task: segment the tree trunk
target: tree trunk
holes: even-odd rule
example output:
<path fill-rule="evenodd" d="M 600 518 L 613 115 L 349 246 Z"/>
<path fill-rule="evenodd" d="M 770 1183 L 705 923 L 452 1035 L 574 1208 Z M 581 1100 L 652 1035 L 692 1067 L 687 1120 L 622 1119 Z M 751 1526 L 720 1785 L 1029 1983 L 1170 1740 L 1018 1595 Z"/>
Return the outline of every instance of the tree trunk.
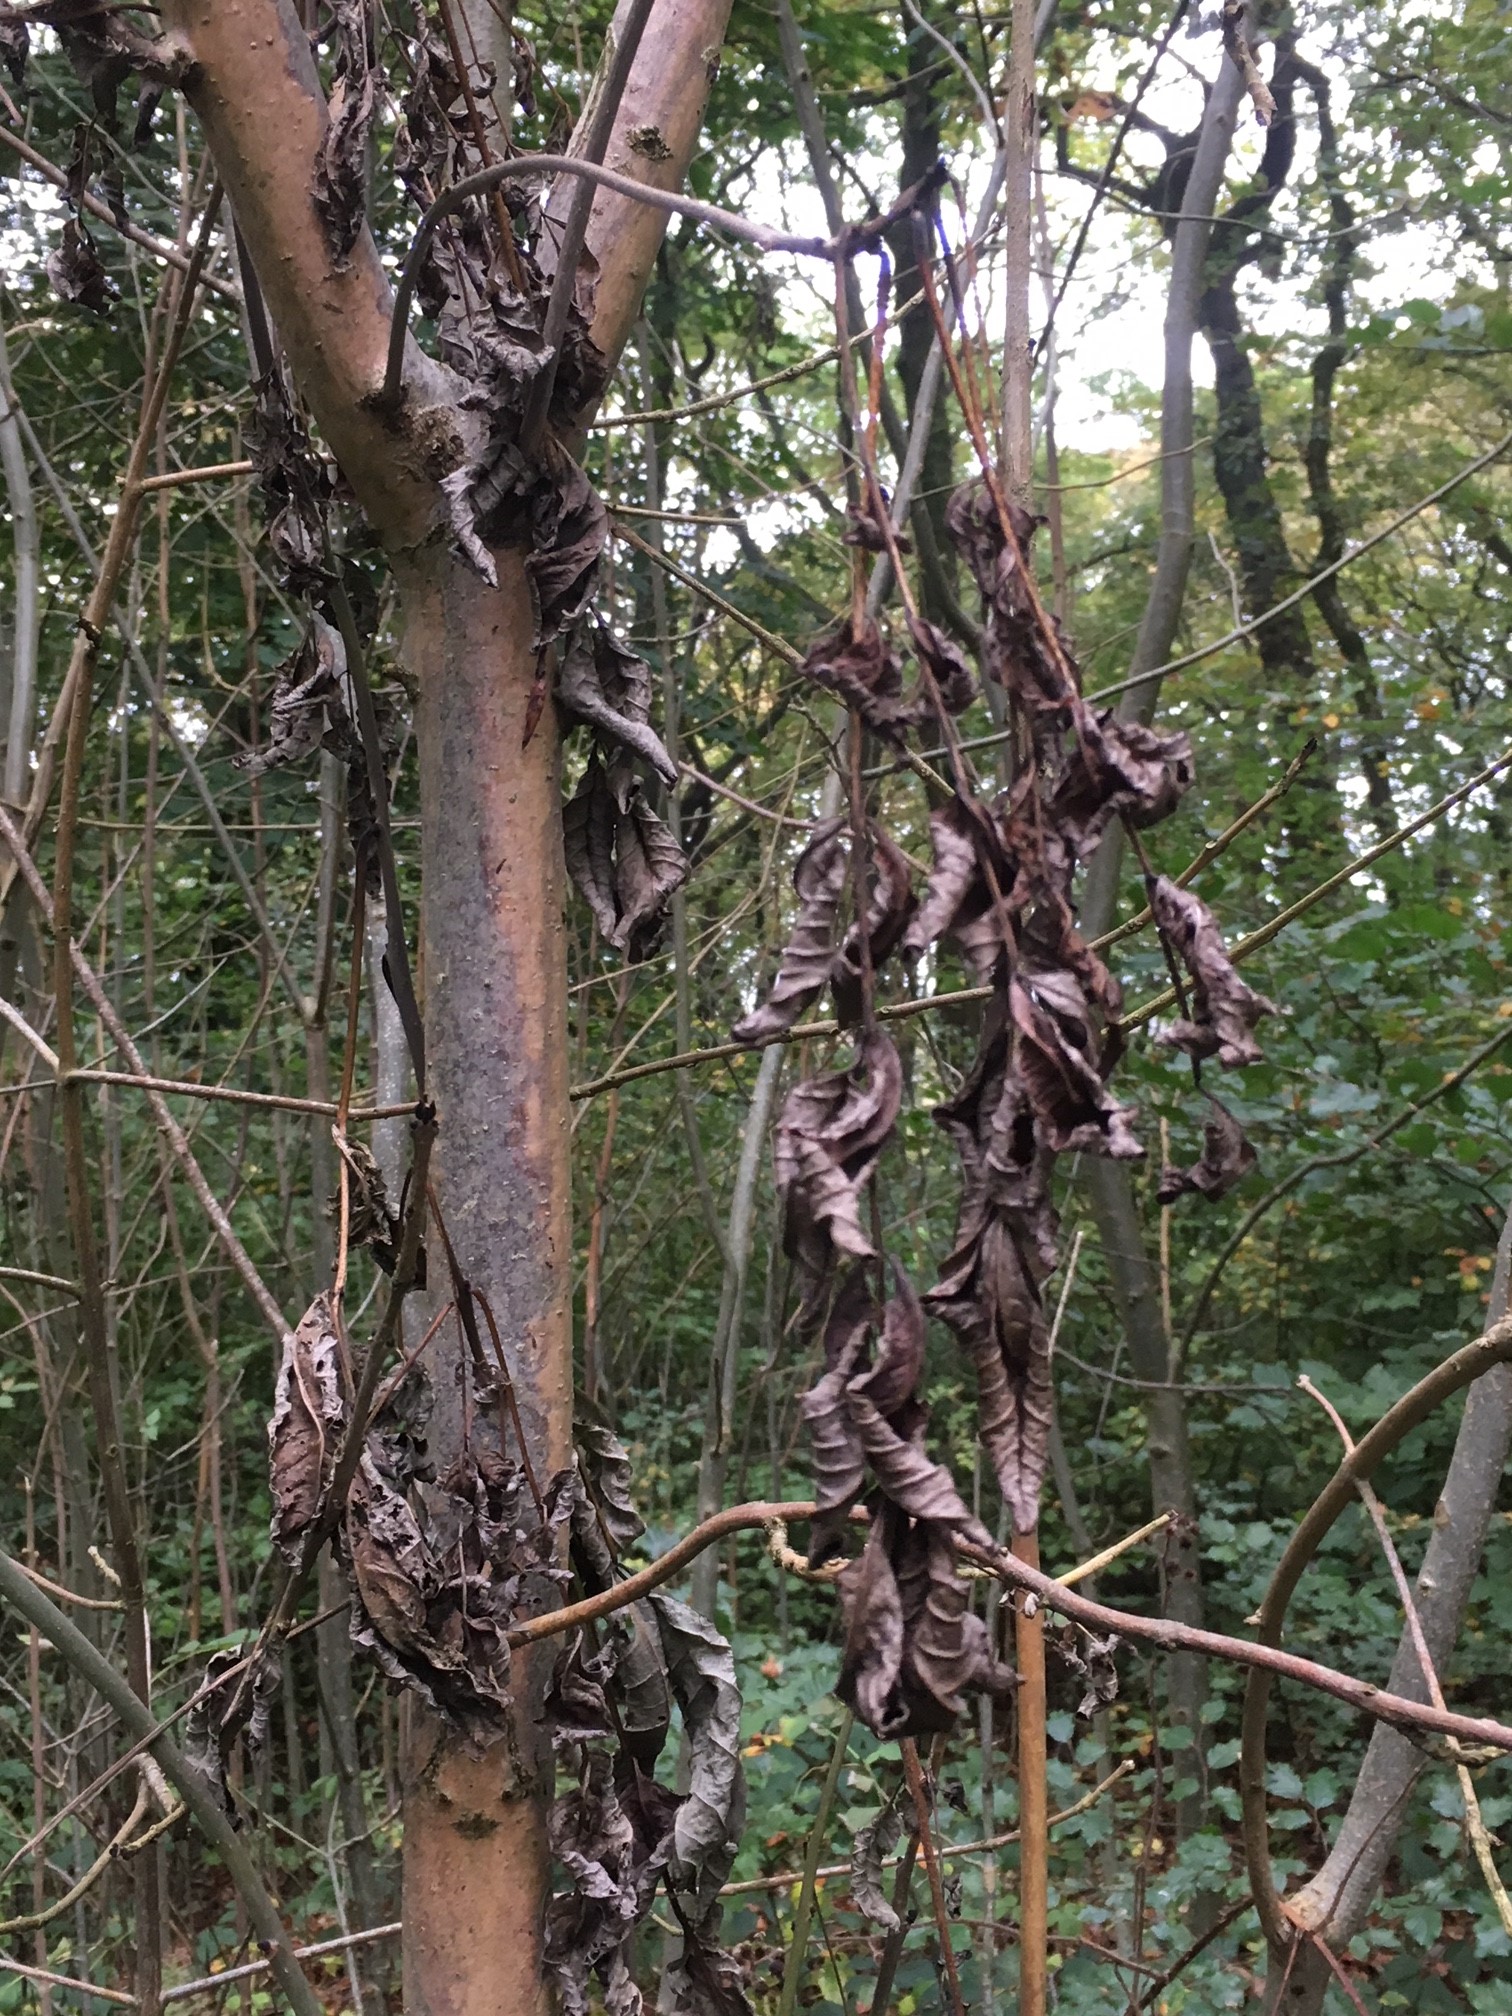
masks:
<path fill-rule="evenodd" d="M 499 587 L 484 585 L 452 553 L 441 524 L 439 480 L 466 459 L 469 419 L 455 406 L 456 380 L 409 345 L 399 410 L 380 408 L 392 297 L 373 241 L 365 230 L 340 266 L 331 259 L 310 195 L 327 113 L 306 37 L 288 0 L 168 0 L 166 24 L 186 38 L 195 63 L 189 87 L 299 388 L 392 559 L 403 599 L 405 658 L 420 691 L 417 726 L 422 808 L 423 964 L 430 1094 L 440 1118 L 432 1178 L 460 1264 L 497 1316 L 536 1470 L 547 1475 L 570 1458 L 572 1413 L 567 1005 L 557 732 L 551 709 L 525 734 L 535 666 L 531 597 L 520 552 L 496 554 Z M 540 1957 L 550 1858 L 545 1823 L 552 1762 L 536 1711 L 551 1651 L 516 1665 L 516 1716 L 505 1739 L 480 1756 L 428 1712 L 407 1704 L 403 1766 L 405 2005 L 419 2016 L 548 2016 Z M 671 187 L 686 173 L 728 13 L 728 0 L 661 0 L 639 46 L 606 159 L 624 172 Z M 597 272 L 593 337 L 612 363 L 628 336 L 666 219 L 633 199 L 599 190 L 587 233 Z M 462 1452 L 461 1347 L 444 1327 L 430 1353 L 437 1405 L 429 1443 L 439 1473 Z M 560 217 L 578 185 L 563 178 L 548 208 Z"/>
<path fill-rule="evenodd" d="M 1204 264 L 1243 89 L 1237 68 L 1225 57 L 1212 90 L 1176 227 L 1165 326 L 1165 374 L 1162 410 L 1162 528 L 1157 561 L 1130 670 L 1135 673 L 1161 665 L 1170 654 L 1185 597 L 1195 520 L 1191 358 Z M 1201 1624 L 1203 1612 L 1194 1489 L 1183 1395 L 1169 1382 L 1169 1343 L 1157 1285 L 1147 1252 L 1128 1164 L 1094 1159 L 1088 1160 L 1087 1181 L 1107 1270 L 1138 1378 L 1153 1383 L 1144 1394 L 1152 1503 L 1156 1512 L 1172 1511 L 1178 1516 L 1168 1555 L 1167 1604 L 1171 1615 L 1184 1623 Z M 1105 932 L 1114 920 L 1123 847 L 1123 828 L 1114 824 L 1089 865 L 1080 921 L 1089 938 Z M 1192 1730 L 1199 1775 L 1206 1662 L 1180 1653 L 1166 1663 L 1168 1702 L 1173 1721 Z M 1147 722 L 1155 715 L 1160 682 L 1156 678 L 1124 695 L 1120 716 Z M 1196 1791 L 1180 1803 L 1178 1820 L 1184 1834 L 1202 1824 L 1202 1797 Z"/>
<path fill-rule="evenodd" d="M 1413 1592 L 1424 1640 L 1437 1674 L 1443 1676 L 1462 1624 L 1512 1443 L 1512 1366 L 1496 1366 L 1469 1388 L 1450 1464 L 1434 1510 L 1433 1526 Z M 1368 1917 L 1406 1819 L 1413 1790 L 1429 1759 L 1422 1746 L 1384 1723 L 1373 1730 L 1347 1810 L 1322 1869 L 1287 1902 L 1288 1916 L 1338 1951 L 1360 1931 Z M 1271 1950 L 1263 2009 L 1289 2016 L 1319 2016 L 1333 1975 L 1311 1940 L 1290 1956 L 1290 1949 Z M 1430 1697 L 1410 1629 L 1404 1628 L 1386 1685 L 1389 1691 L 1423 1702 Z M 1512 1258 L 1512 1215 L 1510 1211 L 1501 1236 L 1487 1320 L 1489 1326 L 1506 1315 Z"/>

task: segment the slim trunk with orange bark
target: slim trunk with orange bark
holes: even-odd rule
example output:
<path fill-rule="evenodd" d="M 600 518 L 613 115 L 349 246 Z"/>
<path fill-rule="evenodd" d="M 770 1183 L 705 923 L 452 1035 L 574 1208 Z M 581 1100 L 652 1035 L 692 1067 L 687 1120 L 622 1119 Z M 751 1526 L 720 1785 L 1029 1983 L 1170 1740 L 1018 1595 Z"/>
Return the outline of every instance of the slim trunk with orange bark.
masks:
<path fill-rule="evenodd" d="M 477 426 L 459 409 L 460 380 L 410 347 L 398 406 L 381 404 L 391 296 L 372 238 L 364 228 L 344 263 L 332 260 L 310 197 L 327 113 L 306 35 L 289 0 L 165 0 L 165 21 L 192 58 L 187 90 L 203 124 L 285 354 L 316 421 L 388 550 L 404 600 L 404 656 L 419 685 L 425 1011 L 430 1093 L 440 1116 L 432 1179 L 459 1262 L 499 1323 L 537 1475 L 546 1476 L 569 1459 L 572 1421 L 567 1008 L 557 736 L 549 707 L 527 739 L 526 718 L 536 671 L 531 600 L 519 553 L 497 553 L 498 588 L 485 585 L 452 552 L 438 482 L 465 461 Z M 409 1704 L 405 1752 L 405 2004 L 427 2016 L 545 2016 L 540 1927 L 550 1880 L 545 1818 L 552 1768 L 535 1710 L 547 1658 L 515 1667 L 516 1712 L 506 1738 L 480 1756 L 431 1714 Z M 730 0 L 656 0 L 605 157 L 612 168 L 671 187 L 687 170 L 723 34 Z M 593 338 L 611 360 L 626 339 L 665 225 L 665 216 L 601 191 L 587 231 L 598 274 Z M 438 1405 L 429 1444 L 439 1473 L 461 1452 L 463 1405 L 454 1329 L 442 1328 L 430 1359 Z M 468 32 L 475 11 L 454 0 L 452 16 Z"/>

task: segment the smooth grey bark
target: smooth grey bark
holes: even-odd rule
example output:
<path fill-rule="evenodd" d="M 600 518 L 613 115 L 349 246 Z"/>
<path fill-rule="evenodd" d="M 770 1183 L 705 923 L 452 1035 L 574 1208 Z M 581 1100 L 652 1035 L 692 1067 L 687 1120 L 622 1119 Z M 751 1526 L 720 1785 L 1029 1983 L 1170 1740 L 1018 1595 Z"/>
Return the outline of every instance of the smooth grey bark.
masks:
<path fill-rule="evenodd" d="M 1129 668 L 1131 678 L 1169 659 L 1185 599 L 1195 527 L 1195 491 L 1192 351 L 1198 328 L 1205 261 L 1244 89 L 1240 72 L 1226 55 L 1209 97 L 1173 238 L 1171 272 L 1164 322 L 1164 365 L 1161 430 L 1161 530 L 1155 568 Z M 1082 904 L 1083 925 L 1089 937 L 1102 934 L 1113 922 L 1123 847 L 1122 827 L 1114 823 L 1089 866 Z M 1150 722 L 1156 709 L 1162 681 L 1155 677 L 1127 690 L 1116 708 L 1120 719 Z"/>
<path fill-rule="evenodd" d="M 1161 437 L 1161 532 L 1155 569 L 1130 667 L 1132 675 L 1166 662 L 1176 632 L 1186 591 L 1195 525 L 1194 425 L 1191 362 L 1212 227 L 1244 88 L 1237 67 L 1225 56 L 1209 98 L 1175 232 L 1164 328 L 1165 359 Z M 1090 1157 L 1085 1170 L 1088 1194 L 1136 1377 L 1147 1383 L 1144 1402 L 1153 1509 L 1176 1515 L 1165 1551 L 1167 1613 L 1180 1622 L 1201 1625 L 1204 1615 L 1186 1407 L 1179 1387 L 1170 1383 L 1170 1349 L 1159 1288 L 1145 1245 L 1139 1209 L 1128 1164 Z M 1081 909 L 1082 927 L 1089 938 L 1101 935 L 1113 924 L 1123 848 L 1122 827 L 1114 823 L 1089 866 Z M 1174 1723 L 1192 1731 L 1199 1781 L 1207 1664 L 1194 1654 L 1178 1652 L 1167 1663 L 1168 1710 Z M 1149 722 L 1155 712 L 1161 681 L 1153 678 L 1122 696 L 1119 717 Z M 1178 1826 L 1184 1836 L 1203 1824 L 1201 1785 L 1178 1805 Z"/>
<path fill-rule="evenodd" d="M 1413 1592 L 1433 1668 L 1442 1676 L 1458 1637 L 1512 1443 L 1512 1367 L 1502 1364 L 1469 1387 L 1452 1457 L 1435 1507 L 1433 1526 Z M 1375 1725 L 1348 1807 L 1322 1869 L 1286 1903 L 1289 1915 L 1337 1951 L 1362 1929 L 1392 1856 L 1418 1779 L 1431 1761 L 1422 1748 L 1383 1724 Z M 1319 2016 L 1332 1975 L 1321 1953 L 1308 1941 L 1287 1968 L 1287 1954 L 1271 1954 L 1264 2006 L 1267 2016 Z M 1421 1702 L 1430 1698 L 1410 1630 L 1404 1627 L 1386 1686 L 1390 1691 Z M 1506 1315 L 1512 1258 L 1512 1213 L 1510 1209 L 1499 1243 L 1487 1320 L 1492 1325 Z"/>
<path fill-rule="evenodd" d="M 782 1046 L 773 1044 L 762 1053 L 747 1115 L 731 1203 L 725 1243 L 726 1256 L 715 1335 L 711 1351 L 709 1395 L 698 1477 L 697 1517 L 700 1522 L 722 1507 L 733 1435 L 746 1278 L 754 1234 L 756 1189 L 783 1063 Z M 691 1577 L 692 1608 L 712 1620 L 719 1577 L 720 1549 L 708 1547 L 697 1559 Z"/>
<path fill-rule="evenodd" d="M 12 626 L 11 676 L 3 777 L 0 788 L 8 805 L 20 808 L 27 794 L 35 708 L 39 628 L 40 539 L 35 502 L 17 415 L 4 336 L 0 328 L 0 463 L 4 475 L 13 525 L 15 599 Z"/>

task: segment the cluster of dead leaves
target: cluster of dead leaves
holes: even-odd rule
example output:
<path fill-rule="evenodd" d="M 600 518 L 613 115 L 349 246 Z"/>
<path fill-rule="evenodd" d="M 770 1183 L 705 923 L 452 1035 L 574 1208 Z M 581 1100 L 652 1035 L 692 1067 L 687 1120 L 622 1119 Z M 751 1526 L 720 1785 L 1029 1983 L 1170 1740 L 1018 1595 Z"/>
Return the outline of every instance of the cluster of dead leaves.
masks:
<path fill-rule="evenodd" d="M 664 1966 L 658 2007 L 672 2016 L 748 2016 L 739 1964 L 719 1949 L 720 1888 L 728 1875 L 744 1826 L 745 1788 L 740 1753 L 740 1699 L 731 1647 L 707 1621 L 678 1600 L 657 1592 L 613 1614 L 593 1645 L 578 1631 L 557 1659 L 545 1707 L 564 1783 L 550 1811 L 551 1847 L 571 1886 L 552 1898 L 546 1917 L 546 1958 L 567 2016 L 586 2016 L 595 1980 L 612 2016 L 640 2016 L 644 2001 L 631 1971 L 633 1937 L 661 1888 L 682 1932 L 681 1944 Z M 629 1497 L 630 1465 L 624 1448 L 602 1424 L 589 1421 L 578 1433 L 583 1487 L 572 1520 L 572 1562 L 585 1588 L 593 1592 L 613 1585 L 618 1554 L 643 1530 Z M 687 1790 L 674 1794 L 654 1775 L 670 1736 L 674 1708 L 682 1724 L 687 1749 Z"/>
<path fill-rule="evenodd" d="M 1050 1175 L 1064 1153 L 1136 1158 L 1145 1152 L 1109 1080 L 1122 1051 L 1120 986 L 1077 929 L 1074 884 L 1115 820 L 1140 829 L 1170 816 L 1193 779 L 1189 740 L 1087 705 L 1065 640 L 1038 601 L 1026 562 L 1036 522 L 986 484 L 966 484 L 949 503 L 948 523 L 982 593 L 982 670 L 1004 689 L 1033 753 L 1012 788 L 987 801 L 965 782 L 931 813 L 932 865 L 920 900 L 898 847 L 873 822 L 858 875 L 850 830 L 837 820 L 816 830 L 794 870 L 799 912 L 766 1000 L 735 1027 L 736 1040 L 758 1043 L 783 1035 L 828 986 L 843 1025 L 861 1019 L 861 973 L 948 943 L 991 994 L 972 1070 L 935 1116 L 957 1145 L 962 1173 L 955 1242 L 923 1302 L 895 1268 L 895 1295 L 881 1310 L 873 1287 L 880 1262 L 869 1185 L 898 1118 L 903 1076 L 894 1046 L 872 1019 L 865 1023 L 851 1064 L 795 1085 L 779 1113 L 773 1152 L 788 1251 L 806 1272 L 806 1334 L 823 1337 L 824 1370 L 805 1401 L 818 1502 L 814 1558 L 841 1551 L 844 1522 L 864 1498 L 873 1514 L 865 1547 L 841 1579 L 847 1629 L 840 1690 L 879 1734 L 946 1727 L 971 1688 L 999 1689 L 1011 1679 L 971 1621 L 955 1562 L 958 1537 L 980 1538 L 947 1473 L 922 1451 L 924 1411 L 916 1393 L 926 1308 L 954 1330 L 976 1375 L 980 1433 L 1017 1531 L 1036 1527 L 1054 1404 L 1042 1287 L 1059 1260 Z M 973 690 L 963 658 L 925 625 L 911 624 L 919 687 L 905 698 L 900 661 L 877 627 L 846 623 L 810 651 L 804 669 L 893 741 L 929 723 L 942 732 Z M 1164 879 L 1151 887 L 1157 928 L 1190 977 L 1190 1011 L 1163 1038 L 1194 1057 L 1241 1065 L 1258 1055 L 1253 1026 L 1272 1007 L 1239 979 L 1210 912 L 1192 895 Z M 1162 1199 L 1190 1190 L 1218 1198 L 1253 1165 L 1254 1153 L 1232 1116 L 1213 1099 L 1203 1155 L 1191 1169 L 1163 1171 Z"/>
<path fill-rule="evenodd" d="M 687 878 L 690 863 L 651 803 L 636 760 L 648 767 L 670 788 L 679 773 L 649 723 L 653 678 L 647 663 L 618 643 L 603 624 L 589 617 L 572 634 L 563 653 L 557 693 L 568 718 L 593 730 L 592 750 L 576 791 L 563 810 L 567 871 L 590 908 L 602 939 L 638 960 L 655 940 L 668 900 Z"/>
<path fill-rule="evenodd" d="M 291 1564 L 299 1563 L 323 1522 L 331 1523 L 337 1554 L 352 1587 L 351 1636 L 391 1679 L 413 1688 L 468 1738 L 480 1745 L 503 1732 L 510 1703 L 509 1628 L 518 1611 L 544 1594 L 555 1598 L 567 1579 L 560 1541 L 586 1499 L 576 1469 L 558 1472 L 537 1499 L 520 1464 L 484 1445 L 467 1450 L 439 1478 L 427 1460 L 425 1432 L 431 1405 L 429 1385 L 414 1369 L 390 1392 L 364 1437 L 362 1454 L 344 1504 L 329 1506 L 336 1463 L 351 1424 L 351 1384 L 329 1295 L 320 1295 L 287 1340 L 277 1378 L 268 1438 L 273 1542 Z"/>
<path fill-rule="evenodd" d="M 824 1330 L 824 1371 L 803 1401 L 814 1465 L 817 1504 L 809 1556 L 816 1563 L 845 1550 L 846 1521 L 865 1495 L 871 1514 L 864 1548 L 839 1576 L 846 1635 L 838 1691 L 872 1729 L 889 1738 L 949 1728 L 970 1691 L 1007 1692 L 1015 1677 L 993 1657 L 985 1625 L 971 1611 L 956 1561 L 956 1536 L 990 1547 L 990 1538 L 965 1505 L 948 1471 L 923 1448 L 927 1412 L 917 1393 L 925 1345 L 925 1314 L 904 1272 L 894 1266 L 894 1295 L 879 1309 L 867 1265 L 858 1262 L 842 1281 Z"/>

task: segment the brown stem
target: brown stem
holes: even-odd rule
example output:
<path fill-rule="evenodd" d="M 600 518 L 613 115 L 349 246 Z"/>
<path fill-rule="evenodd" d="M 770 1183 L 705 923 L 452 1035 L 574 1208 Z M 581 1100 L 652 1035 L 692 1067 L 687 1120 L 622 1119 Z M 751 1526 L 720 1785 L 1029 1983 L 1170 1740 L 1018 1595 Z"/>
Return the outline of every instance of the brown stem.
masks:
<path fill-rule="evenodd" d="M 899 1745 L 908 1787 L 915 1811 L 918 1841 L 925 1865 L 940 1946 L 940 1958 L 945 1973 L 953 2016 L 965 2016 L 965 2007 L 953 1945 L 951 1920 L 946 1905 L 939 1858 L 933 1838 L 929 1795 L 915 1742 L 910 1738 L 903 1738 Z"/>
<path fill-rule="evenodd" d="M 1015 1697 L 1018 1722 L 1019 1810 L 1022 1841 L 1020 1852 L 1020 2016 L 1045 2016 L 1048 1991 L 1048 1834 L 1045 1625 L 1041 1610 L 1021 1603 L 1015 1609 L 1015 1645 L 1020 1684 Z M 1011 1550 L 1013 1557 L 1037 1571 L 1040 1564 L 1037 1532 L 1013 1536 Z"/>

